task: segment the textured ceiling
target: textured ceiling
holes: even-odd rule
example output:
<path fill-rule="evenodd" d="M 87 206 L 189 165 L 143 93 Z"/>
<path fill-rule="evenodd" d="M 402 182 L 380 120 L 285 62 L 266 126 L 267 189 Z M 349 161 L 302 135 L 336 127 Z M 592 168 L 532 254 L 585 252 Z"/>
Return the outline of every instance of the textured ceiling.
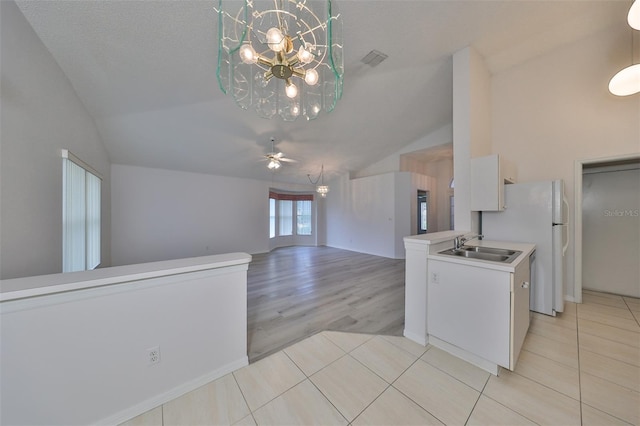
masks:
<path fill-rule="evenodd" d="M 484 58 L 494 74 L 551 50 L 615 25 L 624 25 L 630 1 L 498 1 L 336 0 L 344 24 L 345 67 L 344 94 L 333 112 L 310 122 L 287 123 L 277 120 L 265 120 L 239 108 L 218 89 L 215 73 L 217 54 L 215 1 L 105 1 L 17 1 L 19 7 L 68 77 L 96 123 L 112 162 L 117 163 L 306 184 L 308 173 L 317 174 L 323 162 L 327 177 L 364 168 L 452 121 L 452 53 L 471 44 Z M 275 137 L 277 149 L 298 162 L 285 164 L 273 177 L 260 160 L 270 149 L 270 137 Z M 373 69 L 360 61 L 372 48 L 382 51 L 390 57 Z"/>

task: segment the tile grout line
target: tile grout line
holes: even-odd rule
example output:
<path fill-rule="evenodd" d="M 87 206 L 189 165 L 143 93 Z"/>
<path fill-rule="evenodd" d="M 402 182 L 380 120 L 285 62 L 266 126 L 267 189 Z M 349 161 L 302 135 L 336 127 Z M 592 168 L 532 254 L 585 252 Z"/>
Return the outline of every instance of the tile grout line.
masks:
<path fill-rule="evenodd" d="M 231 374 L 239 390 L 240 391 L 246 406 L 249 411 L 249 415 L 251 415 L 255 423 L 257 424 L 257 423 L 254 416 L 253 417 L 253 412 L 250 407 L 247 400 L 245 395 L 234 373 L 236 372 L 232 372 Z"/>
<path fill-rule="evenodd" d="M 399 376 L 389 385 L 391 387 L 405 397 L 436 419 L 445 426 L 446 423 L 424 407 L 400 389 L 393 385 L 398 381 L 401 376 L 405 374 L 407 370 L 408 370 L 419 361 L 426 362 L 420 358 L 424 356 L 424 352 L 423 355 L 419 357 Z M 429 348 L 425 353 L 429 351 L 433 346 L 431 345 L 426 346 Z M 432 364 L 426 363 L 430 365 Z"/>
<path fill-rule="evenodd" d="M 318 391 L 327 402 L 333 406 L 336 411 L 344 418 L 347 424 L 352 424 L 345 416 L 322 391 L 311 379 L 311 376 L 308 376 L 296 362 L 283 350 L 283 352 L 305 376 L 305 380 L 308 380 Z M 312 374 L 312 376 L 325 369 L 336 362 L 346 356 L 350 354 L 345 351 L 334 342 L 330 339 L 344 354 Z M 328 338 L 328 336 L 324 336 Z"/>

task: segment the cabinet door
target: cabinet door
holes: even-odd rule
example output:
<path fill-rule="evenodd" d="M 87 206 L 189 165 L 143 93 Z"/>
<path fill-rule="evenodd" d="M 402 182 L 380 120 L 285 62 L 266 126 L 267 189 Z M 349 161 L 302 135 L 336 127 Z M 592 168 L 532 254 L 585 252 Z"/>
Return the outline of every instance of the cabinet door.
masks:
<path fill-rule="evenodd" d="M 472 158 L 471 161 L 470 175 L 471 181 L 471 210 L 476 211 L 492 211 L 501 210 L 501 202 L 502 196 L 499 196 L 503 190 L 503 182 L 501 185 L 499 169 L 499 159 L 498 155 L 491 155 L 486 157 Z"/>
<path fill-rule="evenodd" d="M 527 333 L 529 327 L 530 317 L 529 305 L 530 295 L 530 266 L 528 257 L 519 264 L 514 273 L 511 274 L 511 306 L 510 349 L 510 358 L 509 369 L 513 371 L 515 368 L 519 353 Z"/>
<path fill-rule="evenodd" d="M 429 259 L 428 261 L 429 275 L 427 313 L 428 334 L 508 369 L 510 358 L 509 342 L 510 326 L 510 293 L 509 289 L 511 273 L 502 271 Z"/>

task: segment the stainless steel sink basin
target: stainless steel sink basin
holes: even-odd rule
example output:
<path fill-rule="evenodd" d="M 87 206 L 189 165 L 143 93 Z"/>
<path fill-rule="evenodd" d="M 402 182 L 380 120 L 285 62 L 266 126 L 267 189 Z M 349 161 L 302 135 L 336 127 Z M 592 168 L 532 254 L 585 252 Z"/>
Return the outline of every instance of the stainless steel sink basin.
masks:
<path fill-rule="evenodd" d="M 494 262 L 510 263 L 518 257 L 523 252 L 519 251 L 501 249 L 484 247 L 470 247 L 463 247 L 459 249 L 450 249 L 439 252 L 441 254 L 455 256 Z"/>
<path fill-rule="evenodd" d="M 464 246 L 460 249 L 471 252 L 483 253 L 494 254 L 507 256 L 511 256 L 517 253 L 522 253 L 514 250 L 495 248 L 490 247 L 472 246 Z"/>

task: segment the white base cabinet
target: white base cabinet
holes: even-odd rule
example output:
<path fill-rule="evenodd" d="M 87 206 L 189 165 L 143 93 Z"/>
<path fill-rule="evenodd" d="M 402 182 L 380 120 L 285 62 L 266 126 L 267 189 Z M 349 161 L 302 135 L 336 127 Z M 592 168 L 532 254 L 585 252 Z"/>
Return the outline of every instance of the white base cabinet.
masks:
<path fill-rule="evenodd" d="M 428 262 L 429 275 L 427 307 L 429 330 L 429 335 L 489 362 L 513 370 L 529 326 L 529 262 L 528 258 L 521 261 L 516 267 L 514 272 L 485 268 L 480 265 L 454 263 L 430 258 Z"/>

